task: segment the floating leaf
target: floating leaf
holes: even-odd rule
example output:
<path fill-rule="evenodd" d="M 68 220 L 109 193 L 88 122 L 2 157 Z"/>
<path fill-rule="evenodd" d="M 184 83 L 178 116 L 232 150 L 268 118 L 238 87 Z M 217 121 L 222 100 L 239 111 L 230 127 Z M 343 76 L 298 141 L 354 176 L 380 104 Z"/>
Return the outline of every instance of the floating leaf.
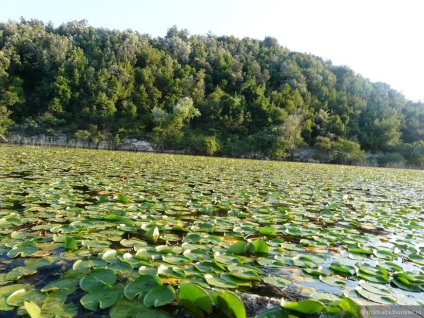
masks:
<path fill-rule="evenodd" d="M 389 294 L 383 295 L 380 293 L 377 294 L 371 291 L 365 289 L 361 287 L 356 287 L 358 288 L 355 288 L 356 293 L 368 300 L 374 302 L 381 304 L 392 304 L 396 303 L 396 299 Z"/>
<path fill-rule="evenodd" d="M 259 275 L 258 275 L 261 271 L 258 269 L 254 267 L 243 265 L 230 265 L 228 266 L 229 274 L 231 275 L 238 278 L 246 280 L 253 280 L 260 281 L 261 279 Z"/>
<path fill-rule="evenodd" d="M 246 249 L 247 242 L 243 241 L 239 241 L 239 242 L 232 244 L 228 249 L 228 253 L 230 253 L 238 255 L 243 254 L 245 251 L 245 247 Z"/>
<path fill-rule="evenodd" d="M 182 255 L 176 255 L 168 254 L 162 256 L 163 261 L 170 264 L 178 265 L 182 265 L 187 264 L 192 260 Z"/>
<path fill-rule="evenodd" d="M 174 301 L 176 297 L 175 291 L 173 287 L 168 285 L 166 286 L 158 286 L 149 291 L 144 298 L 143 302 L 145 306 L 150 307 L 152 306 L 157 307 L 165 305 Z"/>
<path fill-rule="evenodd" d="M 158 275 L 160 276 L 178 278 L 185 278 L 185 276 L 182 269 L 181 269 L 177 267 L 171 267 L 161 264 L 158 269 Z"/>
<path fill-rule="evenodd" d="M 415 263 L 420 265 L 424 265 L 424 256 L 420 254 L 416 253 L 412 253 L 408 255 L 408 259 Z"/>
<path fill-rule="evenodd" d="M 178 293 L 178 304 L 183 306 L 194 312 L 197 312 L 197 307 L 209 314 L 212 312 L 212 300 L 208 293 L 204 289 L 199 286 L 195 284 L 184 284 L 179 286 Z"/>
<path fill-rule="evenodd" d="M 259 229 L 259 233 L 262 235 L 267 236 L 274 237 L 276 236 L 276 232 L 275 228 L 267 227 L 262 227 Z"/>
<path fill-rule="evenodd" d="M 38 249 L 37 245 L 34 242 L 30 241 L 26 241 L 17 244 L 13 246 L 13 247 L 7 254 L 8 257 L 13 258 L 20 256 L 21 257 L 25 257 L 30 255 L 36 252 Z"/>
<path fill-rule="evenodd" d="M 69 236 L 66 236 L 64 243 L 64 248 L 67 250 L 77 250 L 78 248 L 77 241 L 73 238 Z"/>
<path fill-rule="evenodd" d="M 316 314 L 322 312 L 325 308 L 324 304 L 319 301 L 315 300 L 304 300 L 297 302 L 288 302 L 283 298 L 281 302 L 281 306 L 284 308 L 289 309 L 306 314 Z"/>
<path fill-rule="evenodd" d="M 24 308 L 27 312 L 31 318 L 41 318 L 41 309 L 38 305 L 31 301 L 25 301 L 24 304 Z"/>
<path fill-rule="evenodd" d="M 324 267 L 320 266 L 317 268 L 302 268 L 302 271 L 310 275 L 315 276 L 327 276 L 331 274 L 332 272 L 331 270 L 327 268 L 322 268 Z"/>
<path fill-rule="evenodd" d="M 111 285 L 115 284 L 116 280 L 116 274 L 111 270 L 100 268 L 98 269 L 94 269 L 88 276 L 84 277 L 80 280 L 80 288 L 85 291 L 91 291 L 96 290 L 100 288 L 104 285 Z"/>
<path fill-rule="evenodd" d="M 14 292 L 8 297 L 6 301 L 8 305 L 17 307 L 20 306 L 24 306 L 24 302 L 27 301 L 33 301 L 37 303 L 41 303 L 45 300 L 46 296 L 46 295 L 36 290 L 35 290 L 33 286 L 28 286 L 30 287 L 20 289 Z"/>
<path fill-rule="evenodd" d="M 121 203 L 128 204 L 130 201 L 130 199 L 126 196 L 122 194 L 118 194 L 117 197 L 117 201 Z"/>
<path fill-rule="evenodd" d="M 226 292 L 220 293 L 217 296 L 217 300 L 219 307 L 224 313 L 227 317 L 236 318 L 245 318 L 246 316 L 246 311 L 243 303 L 239 297 L 235 294 L 229 291 L 224 291 Z"/>
<path fill-rule="evenodd" d="M 188 234 L 185 238 L 185 242 L 190 243 L 194 243 L 192 244 L 198 243 L 201 239 L 202 238 L 199 234 L 195 233 L 192 233 Z"/>
<path fill-rule="evenodd" d="M 219 263 L 228 265 L 235 264 L 241 264 L 240 260 L 237 256 L 222 254 L 217 252 L 217 253 L 214 254 L 214 259 Z"/>
<path fill-rule="evenodd" d="M 381 267 L 389 271 L 402 271 L 402 266 L 399 265 L 395 263 L 387 261 L 387 262 L 382 263 L 378 263 L 377 266 L 380 267 Z"/>
<path fill-rule="evenodd" d="M 162 285 L 162 282 L 160 278 L 156 275 L 152 276 L 153 275 L 144 275 L 139 277 L 135 280 L 136 281 L 131 282 L 125 286 L 124 290 L 124 294 L 129 300 L 133 300 L 137 295 L 140 295 L 140 298 L 143 299 L 147 292 L 156 287 Z"/>
<path fill-rule="evenodd" d="M 60 290 L 61 291 L 65 291 L 69 294 L 74 292 L 77 288 L 79 284 L 80 280 L 78 277 L 64 277 L 49 283 L 40 290 L 43 292 L 47 292 Z"/>
<path fill-rule="evenodd" d="M 338 286 L 340 287 L 345 285 L 346 283 L 346 279 L 343 277 L 336 275 L 331 275 L 327 276 L 319 276 L 319 280 L 326 284 L 334 286 Z"/>
<path fill-rule="evenodd" d="M 400 277 L 394 277 L 391 281 L 391 283 L 404 290 L 406 290 L 412 292 L 422 292 L 423 290 L 423 289 L 422 285 L 412 283 L 407 280 L 403 279 Z"/>
<path fill-rule="evenodd" d="M 118 299 L 120 294 L 119 290 L 112 286 L 102 283 L 101 285 L 97 285 L 97 287 L 90 289 L 89 293 L 82 297 L 80 301 L 81 303 L 86 309 L 94 311 L 99 307 L 100 309 L 104 309 L 114 305 Z M 84 283 L 84 287 L 87 288 L 87 283 Z M 91 287 L 95 285 L 90 285 Z"/>
<path fill-rule="evenodd" d="M 348 297 L 347 297 L 340 299 L 339 305 L 343 310 L 350 313 L 356 318 L 361 317 L 360 310 L 360 309 L 357 303 L 352 299 Z"/>
<path fill-rule="evenodd" d="M 37 273 L 37 269 L 32 267 L 26 266 L 21 266 L 13 268 L 8 274 L 7 272 L 6 279 L 9 280 L 16 280 L 24 276 L 32 275 Z"/>
<path fill-rule="evenodd" d="M 207 283 L 213 286 L 221 288 L 237 288 L 238 285 L 237 284 L 228 282 L 218 277 L 214 276 L 210 274 L 205 274 L 204 277 Z"/>
<path fill-rule="evenodd" d="M 280 307 L 275 307 L 261 312 L 255 317 L 258 318 L 290 318 L 294 316 L 290 314 L 284 309 L 285 308 Z"/>
<path fill-rule="evenodd" d="M 352 253 L 363 254 L 368 255 L 372 255 L 373 253 L 373 251 L 367 249 L 361 248 L 357 247 L 359 248 L 349 248 L 348 251 Z"/>
<path fill-rule="evenodd" d="M 360 285 L 363 289 L 375 294 L 380 295 L 387 296 L 391 296 L 390 290 L 385 286 L 380 284 L 376 284 L 364 282 L 362 282 L 364 281 L 360 282 Z"/>
<path fill-rule="evenodd" d="M 253 245 L 255 249 L 255 253 L 258 254 L 267 254 L 269 253 L 269 249 L 267 243 L 262 240 L 259 239 L 257 240 L 252 241 L 252 245 Z"/>
<path fill-rule="evenodd" d="M 25 290 L 25 287 L 27 287 L 27 285 L 21 284 L 14 284 L 12 285 L 8 285 L 1 287 L 0 288 L 0 311 L 10 311 L 14 309 L 14 307 L 7 304 L 6 300 L 10 295 L 19 290 Z"/>
<path fill-rule="evenodd" d="M 263 281 L 268 284 L 272 285 L 279 288 L 283 288 L 291 284 L 292 284 L 292 282 L 288 277 L 281 275 L 271 275 L 273 276 L 268 276 L 263 278 Z"/>

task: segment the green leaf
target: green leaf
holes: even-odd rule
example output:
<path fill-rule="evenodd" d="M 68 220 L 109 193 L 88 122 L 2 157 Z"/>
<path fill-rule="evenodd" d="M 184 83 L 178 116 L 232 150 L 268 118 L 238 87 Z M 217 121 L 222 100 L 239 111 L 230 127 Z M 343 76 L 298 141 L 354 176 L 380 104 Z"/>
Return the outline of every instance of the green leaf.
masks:
<path fill-rule="evenodd" d="M 354 275 L 355 273 L 355 267 L 349 265 L 345 265 L 338 262 L 334 262 L 330 264 L 330 268 L 340 274 L 349 275 Z"/>
<path fill-rule="evenodd" d="M 363 254 L 368 255 L 372 255 L 373 253 L 373 251 L 367 249 L 361 248 L 357 247 L 359 248 L 349 248 L 348 251 L 352 253 Z"/>
<path fill-rule="evenodd" d="M 38 249 L 37 245 L 34 242 L 30 241 L 26 241 L 17 244 L 13 246 L 13 247 L 7 254 L 8 257 L 13 258 L 18 257 L 16 256 L 24 257 L 28 256 L 36 252 Z"/>
<path fill-rule="evenodd" d="M 130 201 L 130 199 L 124 195 L 122 194 L 118 194 L 117 197 L 117 201 L 121 203 L 128 204 Z"/>
<path fill-rule="evenodd" d="M 403 270 L 402 266 L 399 265 L 395 263 L 389 261 L 385 261 L 387 262 L 377 264 L 378 267 L 381 267 L 389 271 L 401 271 Z"/>
<path fill-rule="evenodd" d="M 275 237 L 276 235 L 276 230 L 275 228 L 267 227 L 263 227 L 259 229 L 259 233 L 262 235 L 266 236 Z"/>
<path fill-rule="evenodd" d="M 227 317 L 232 318 L 246 318 L 246 311 L 243 303 L 239 297 L 235 294 L 229 291 L 226 291 L 218 294 L 217 297 L 218 306 Z"/>
<path fill-rule="evenodd" d="M 381 293 L 374 293 L 374 288 L 372 292 L 361 287 L 356 287 L 355 290 L 357 294 L 370 301 L 381 304 L 392 304 L 396 303 L 396 299 L 389 294 L 382 295 Z"/>
<path fill-rule="evenodd" d="M 268 284 L 272 285 L 278 288 L 283 288 L 291 284 L 292 284 L 292 282 L 289 278 L 282 275 L 273 275 L 263 278 L 263 280 L 264 282 Z"/>
<path fill-rule="evenodd" d="M 7 285 L 2 287 L 0 287 L 0 311 L 10 311 L 14 309 L 14 307 L 7 304 L 7 299 L 10 295 L 19 290 L 25 290 L 25 288 L 29 285 L 19 284 L 15 284 L 11 285 Z"/>
<path fill-rule="evenodd" d="M 252 246 L 253 245 L 255 249 L 255 253 L 258 254 L 267 254 L 269 253 L 269 249 L 267 244 L 263 240 L 257 239 L 252 242 Z"/>
<path fill-rule="evenodd" d="M 304 300 L 297 302 L 288 302 L 283 298 L 281 302 L 281 306 L 284 308 L 289 309 L 306 314 L 316 314 L 322 312 L 325 308 L 324 304 L 319 301 L 315 300 Z"/>
<path fill-rule="evenodd" d="M 138 277 L 135 281 L 131 282 L 125 286 L 124 291 L 124 296 L 130 300 L 133 300 L 137 295 L 141 295 L 139 299 L 143 299 L 147 292 L 156 287 L 162 285 L 162 282 L 160 278 L 156 275 L 155 276 L 149 275 L 145 275 Z"/>
<path fill-rule="evenodd" d="M 178 293 L 178 304 L 183 306 L 192 311 L 196 312 L 196 309 L 199 308 L 209 314 L 212 312 L 212 300 L 208 293 L 204 289 L 199 286 L 195 284 L 183 284 L 179 286 Z"/>
<path fill-rule="evenodd" d="M 137 301 L 133 301 L 131 302 L 127 300 L 124 297 L 124 299 L 117 301 L 111 309 L 110 308 L 109 314 L 110 318 L 122 318 L 137 317 L 137 314 L 142 313 L 149 309 L 141 303 Z"/>
<path fill-rule="evenodd" d="M 245 265 L 228 265 L 229 274 L 235 277 L 245 280 L 251 280 L 260 281 L 261 279 L 259 275 L 258 275 L 261 271 L 258 269 L 254 267 Z"/>
<path fill-rule="evenodd" d="M 285 309 L 280 306 L 279 307 L 275 307 L 261 312 L 255 317 L 258 318 L 289 318 L 294 317 L 294 316 L 288 313 Z"/>
<path fill-rule="evenodd" d="M 319 268 L 302 268 L 302 271 L 310 275 L 315 276 L 327 276 L 333 273 L 330 269 L 326 268 L 324 268 L 321 266 L 317 267 Z"/>
<path fill-rule="evenodd" d="M 86 260 L 77 260 L 73 265 L 73 270 L 79 273 L 87 273 L 91 270 L 92 264 L 92 263 Z"/>
<path fill-rule="evenodd" d="M 180 268 L 176 267 L 169 267 L 165 265 L 161 264 L 158 269 L 157 275 L 167 277 L 181 278 L 185 278 L 185 276 L 183 272 Z"/>
<path fill-rule="evenodd" d="M 347 281 L 346 278 L 336 275 L 329 275 L 327 276 L 319 276 L 319 280 L 326 284 L 340 287 L 345 285 Z"/>
<path fill-rule="evenodd" d="M 199 234 L 195 233 L 192 233 L 188 234 L 185 238 L 185 242 L 188 243 L 196 244 L 197 243 L 200 241 L 202 237 Z"/>
<path fill-rule="evenodd" d="M 149 291 L 144 298 L 143 302 L 146 307 L 150 307 L 152 306 L 157 307 L 165 305 L 174 301 L 176 297 L 175 291 L 173 287 L 168 285 L 164 286 L 158 286 Z"/>
<path fill-rule="evenodd" d="M 407 280 L 403 279 L 400 277 L 394 277 L 391 281 L 391 283 L 404 290 L 412 292 L 421 292 L 423 291 L 422 287 L 418 284 L 414 284 Z"/>
<path fill-rule="evenodd" d="M 86 309 L 94 311 L 99 307 L 102 309 L 107 308 L 114 305 L 118 299 L 120 294 L 119 290 L 113 286 L 102 284 L 93 289 L 87 294 L 80 299 L 80 302 Z"/>
<path fill-rule="evenodd" d="M 77 250 L 78 248 L 78 247 L 77 243 L 75 239 L 69 236 L 67 236 L 65 237 L 64 246 L 65 250 Z"/>
<path fill-rule="evenodd" d="M 380 284 L 376 284 L 364 282 L 360 282 L 360 286 L 364 289 L 375 294 L 386 296 L 391 296 L 390 290 L 385 286 Z"/>
<path fill-rule="evenodd" d="M 24 304 L 24 308 L 27 312 L 31 318 L 41 318 L 41 309 L 38 305 L 31 301 L 25 301 Z"/>
<path fill-rule="evenodd" d="M 239 257 L 232 255 L 222 254 L 218 252 L 217 251 L 214 255 L 214 259 L 216 260 L 218 266 L 220 266 L 220 264 L 230 265 L 234 265 L 237 264 L 237 265 L 241 264 Z"/>
<path fill-rule="evenodd" d="M 184 265 L 189 263 L 192 260 L 182 255 L 172 255 L 170 252 L 169 254 L 163 255 L 162 258 L 164 262 L 175 265 Z"/>
<path fill-rule="evenodd" d="M 210 274 L 205 274 L 204 277 L 207 283 L 213 286 L 221 288 L 237 288 L 238 285 L 237 284 L 226 281 L 218 277 L 214 276 Z"/>
<path fill-rule="evenodd" d="M 16 280 L 24 276 L 32 275 L 36 273 L 37 273 L 37 269 L 27 266 L 21 266 L 13 268 L 8 274 L 7 272 L 6 279 L 9 280 Z"/>
<path fill-rule="evenodd" d="M 76 290 L 80 280 L 76 277 L 64 277 L 51 282 L 42 288 L 41 289 L 42 292 L 47 292 L 59 290 L 72 290 L 72 292 Z"/>
<path fill-rule="evenodd" d="M 6 301 L 8 305 L 13 306 L 23 306 L 25 301 L 33 301 L 37 303 L 41 303 L 45 300 L 46 296 L 45 294 L 40 292 L 37 290 L 35 290 L 33 286 L 28 286 L 27 288 L 23 288 L 18 290 L 14 292 L 8 297 Z"/>
<path fill-rule="evenodd" d="M 100 288 L 104 286 L 105 285 L 114 285 L 116 281 L 116 274 L 111 270 L 99 268 L 92 271 L 89 276 L 83 277 L 80 281 L 80 288 L 85 291 L 89 292 Z"/>
<path fill-rule="evenodd" d="M 424 256 L 420 254 L 416 253 L 412 253 L 408 255 L 409 260 L 410 260 L 415 263 L 420 265 L 424 265 Z"/>
<path fill-rule="evenodd" d="M 243 254 L 245 251 L 245 247 L 246 249 L 247 242 L 243 241 L 239 241 L 239 242 L 233 244 L 227 249 L 228 253 L 231 253 L 237 255 Z"/>
<path fill-rule="evenodd" d="M 348 297 L 346 297 L 341 300 L 340 299 L 339 305 L 342 309 L 344 311 L 350 313 L 356 318 L 361 317 L 360 313 L 360 309 L 357 303 L 352 299 Z"/>

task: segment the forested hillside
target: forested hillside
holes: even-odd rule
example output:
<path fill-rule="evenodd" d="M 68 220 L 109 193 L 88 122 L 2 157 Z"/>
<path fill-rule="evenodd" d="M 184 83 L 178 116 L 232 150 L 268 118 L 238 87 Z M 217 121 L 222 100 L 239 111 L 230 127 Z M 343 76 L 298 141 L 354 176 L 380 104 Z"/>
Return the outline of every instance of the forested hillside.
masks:
<path fill-rule="evenodd" d="M 153 141 L 161 149 L 183 149 L 190 153 L 279 158 L 289 158 L 293 150 L 301 146 L 319 149 L 324 161 L 352 163 L 365 161 L 364 151 L 385 153 L 378 157 L 378 164 L 397 163 L 424 166 L 424 104 L 410 101 L 384 83 L 373 83 L 345 66 L 337 66 L 316 56 L 290 51 L 271 37 L 261 40 L 209 34 L 205 36 L 190 35 L 188 31 L 172 27 L 163 38 L 155 38 L 132 31 L 122 31 L 92 28 L 84 21 L 72 22 L 55 27 L 36 20 L 24 21 L 0 23 L 0 134 L 15 133 L 31 135 L 64 133 L 80 139 L 96 142 L 103 140 L 119 140 L 130 137 Z"/>

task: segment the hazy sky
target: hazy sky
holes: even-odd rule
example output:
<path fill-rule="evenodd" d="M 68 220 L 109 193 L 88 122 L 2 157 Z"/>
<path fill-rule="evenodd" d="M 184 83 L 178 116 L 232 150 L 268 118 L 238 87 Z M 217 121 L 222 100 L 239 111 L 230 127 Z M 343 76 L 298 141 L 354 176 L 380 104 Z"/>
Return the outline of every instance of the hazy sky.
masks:
<path fill-rule="evenodd" d="M 210 32 L 216 35 L 233 35 L 240 38 L 247 37 L 259 39 L 269 36 L 276 37 L 281 45 L 295 51 L 310 53 L 332 61 L 335 65 L 346 65 L 369 80 L 386 82 L 393 88 L 403 93 L 408 99 L 424 101 L 424 46 L 423 42 L 424 22 L 422 7 L 424 0 L 250 0 L 110 0 L 15 0 L 3 1 L 0 12 L 0 21 L 5 22 L 10 19 L 18 21 L 21 16 L 28 20 L 37 19 L 46 23 L 50 21 L 56 26 L 68 21 L 87 19 L 90 26 L 121 30 L 130 29 L 156 37 L 164 37 L 171 26 L 188 29 L 190 33 L 204 35 Z"/>

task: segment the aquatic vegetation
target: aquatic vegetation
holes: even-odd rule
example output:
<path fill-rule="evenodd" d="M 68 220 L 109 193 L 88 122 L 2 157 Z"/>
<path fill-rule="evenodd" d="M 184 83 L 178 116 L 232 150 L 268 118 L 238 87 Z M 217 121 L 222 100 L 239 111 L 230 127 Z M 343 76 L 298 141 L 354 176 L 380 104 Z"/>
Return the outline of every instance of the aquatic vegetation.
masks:
<path fill-rule="evenodd" d="M 317 314 L 324 311 L 329 315 L 345 311 L 358 316 L 358 308 L 375 304 L 387 304 L 424 306 L 424 182 L 424 171 L 386 169 L 217 158 L 56 148 L 29 148 L 0 146 L 0 311 L 10 311 L 11 315 L 27 314 L 33 317 L 77 317 L 91 311 L 98 316 L 125 317 L 191 315 L 195 317 L 244 317 L 257 314 L 261 317 L 276 317 L 285 313 Z M 246 302 L 246 295 L 256 295 L 277 303 L 274 308 L 253 312 Z"/>

